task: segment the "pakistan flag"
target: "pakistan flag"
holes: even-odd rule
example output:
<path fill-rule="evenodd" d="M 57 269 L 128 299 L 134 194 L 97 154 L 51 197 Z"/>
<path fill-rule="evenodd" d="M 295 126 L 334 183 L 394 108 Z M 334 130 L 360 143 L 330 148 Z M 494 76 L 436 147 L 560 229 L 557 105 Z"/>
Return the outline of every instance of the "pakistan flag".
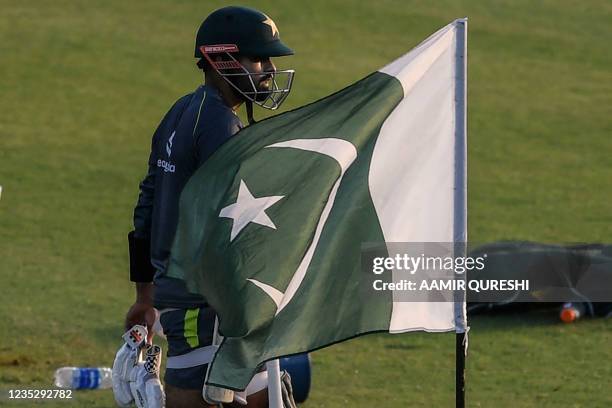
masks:
<path fill-rule="evenodd" d="M 369 332 L 382 331 L 397 333 L 415 330 L 438 331 L 464 330 L 464 302 L 395 302 L 390 292 L 364 294 L 363 282 L 372 278 L 361 270 L 361 249 L 363 243 L 408 242 L 450 242 L 466 240 L 465 160 L 465 20 L 457 20 L 437 32 L 406 55 L 356 83 L 317 102 L 249 126 L 224 144 L 192 177 L 181 194 L 179 218 L 168 274 L 185 280 L 192 291 L 203 295 L 218 314 L 220 332 L 224 337 L 211 367 L 207 383 L 236 390 L 244 389 L 260 363 L 285 355 L 310 351 Z"/>

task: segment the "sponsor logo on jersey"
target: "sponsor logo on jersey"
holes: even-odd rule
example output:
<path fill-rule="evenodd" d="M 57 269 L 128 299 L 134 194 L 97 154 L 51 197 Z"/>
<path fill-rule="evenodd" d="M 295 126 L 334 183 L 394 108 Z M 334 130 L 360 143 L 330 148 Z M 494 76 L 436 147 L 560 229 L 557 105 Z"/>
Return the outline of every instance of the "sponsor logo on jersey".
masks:
<path fill-rule="evenodd" d="M 172 152 L 173 138 L 175 137 L 176 131 L 173 131 L 166 145 L 166 151 L 169 159 L 169 156 L 170 158 Z"/>
<path fill-rule="evenodd" d="M 158 159 L 157 162 L 157 167 L 161 168 L 167 173 L 174 173 L 176 169 L 174 164 L 169 161 Z M 168 158 L 169 159 L 172 153 L 173 140 L 176 134 L 176 130 L 171 134 L 165 147 Z"/>
<path fill-rule="evenodd" d="M 175 172 L 175 165 L 170 162 L 160 159 L 158 159 L 157 163 L 157 167 L 162 168 L 163 168 L 164 172 L 168 172 L 173 173 Z"/>

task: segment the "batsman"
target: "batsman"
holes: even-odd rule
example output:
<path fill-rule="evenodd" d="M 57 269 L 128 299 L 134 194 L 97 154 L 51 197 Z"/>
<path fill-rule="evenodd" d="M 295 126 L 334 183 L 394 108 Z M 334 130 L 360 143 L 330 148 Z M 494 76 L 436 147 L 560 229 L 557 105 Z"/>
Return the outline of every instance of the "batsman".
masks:
<path fill-rule="evenodd" d="M 150 344 L 156 313 L 168 343 L 164 380 L 165 404 L 168 408 L 229 406 L 268 407 L 266 371 L 257 373 L 243 394 L 204 386 L 208 364 L 212 360 L 215 350 L 215 313 L 203 297 L 189 292 L 184 281 L 165 276 L 177 224 L 179 197 L 189 178 L 222 144 L 237 133 L 243 126 L 236 112 L 244 104 L 249 122 L 253 123 L 253 105 L 273 110 L 278 108 L 290 93 L 294 70 L 278 71 L 270 58 L 292 55 L 293 51 L 280 40 L 278 28 L 272 19 L 260 11 L 243 7 L 226 7 L 215 11 L 206 18 L 197 32 L 194 55 L 199 69 L 203 71 L 204 84 L 176 101 L 164 117 L 153 136 L 147 174 L 140 184 L 140 192 L 134 212 L 134 230 L 128 234 L 130 261 L 130 279 L 136 285 L 136 300 L 127 312 L 125 326 L 128 333 L 136 325 L 143 325 Z M 142 386 L 139 395 L 121 395 L 139 388 L 125 384 L 144 380 L 126 374 L 116 380 L 115 395 L 118 402 L 134 401 L 139 406 L 164 405 L 157 399 L 141 395 L 147 392 Z M 288 386 L 284 394 L 286 406 L 295 406 Z M 137 348 L 126 346 L 122 355 L 135 356 Z M 124 361 L 115 362 L 117 366 L 126 365 Z"/>

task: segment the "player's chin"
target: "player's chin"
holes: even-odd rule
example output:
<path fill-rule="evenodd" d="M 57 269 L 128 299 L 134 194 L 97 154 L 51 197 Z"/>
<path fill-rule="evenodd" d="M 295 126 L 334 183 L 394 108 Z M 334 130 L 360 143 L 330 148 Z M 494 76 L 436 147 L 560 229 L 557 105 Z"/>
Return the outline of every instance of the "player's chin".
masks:
<path fill-rule="evenodd" d="M 255 100 L 258 102 L 262 102 L 266 100 L 270 95 L 272 93 L 269 86 L 262 86 L 261 83 L 257 90 L 257 94 L 255 96 Z"/>

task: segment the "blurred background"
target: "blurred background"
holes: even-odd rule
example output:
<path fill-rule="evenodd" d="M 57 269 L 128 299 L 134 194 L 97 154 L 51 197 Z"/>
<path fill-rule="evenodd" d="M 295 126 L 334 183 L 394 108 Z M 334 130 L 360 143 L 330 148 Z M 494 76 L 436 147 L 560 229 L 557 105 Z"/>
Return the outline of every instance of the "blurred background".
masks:
<path fill-rule="evenodd" d="M 217 1 L 171 1 L 0 0 L 0 229 L 0 388 L 50 388 L 54 369 L 63 366 L 109 366 L 120 343 L 124 315 L 135 294 L 128 280 L 127 232 L 132 229 L 132 212 L 146 167 L 152 133 L 171 104 L 203 82 L 193 57 L 194 32 L 212 10 L 232 3 Z M 278 67 L 296 69 L 294 89 L 282 109 L 288 110 L 316 100 L 354 82 L 410 50 L 434 31 L 456 18 L 469 16 L 468 53 L 469 238 L 474 242 L 515 239 L 549 242 L 612 242 L 612 120 L 612 3 L 608 1 L 363 1 L 315 0 L 301 2 L 243 1 L 239 4 L 258 8 L 275 20 L 283 40 L 297 55 L 276 60 Z M 467 362 L 467 402 L 473 407 L 612 407 L 612 327 L 609 320 L 585 320 L 573 325 L 561 325 L 555 312 L 476 317 L 471 321 L 470 352 Z M 371 335 L 313 353 L 313 388 L 305 407 L 384 406 L 446 407 L 454 404 L 454 335 L 408 334 L 395 336 Z M 77 392 L 77 406 L 112 407 L 111 391 Z M 64 406 L 65 402 L 45 402 L 45 406 Z"/>

